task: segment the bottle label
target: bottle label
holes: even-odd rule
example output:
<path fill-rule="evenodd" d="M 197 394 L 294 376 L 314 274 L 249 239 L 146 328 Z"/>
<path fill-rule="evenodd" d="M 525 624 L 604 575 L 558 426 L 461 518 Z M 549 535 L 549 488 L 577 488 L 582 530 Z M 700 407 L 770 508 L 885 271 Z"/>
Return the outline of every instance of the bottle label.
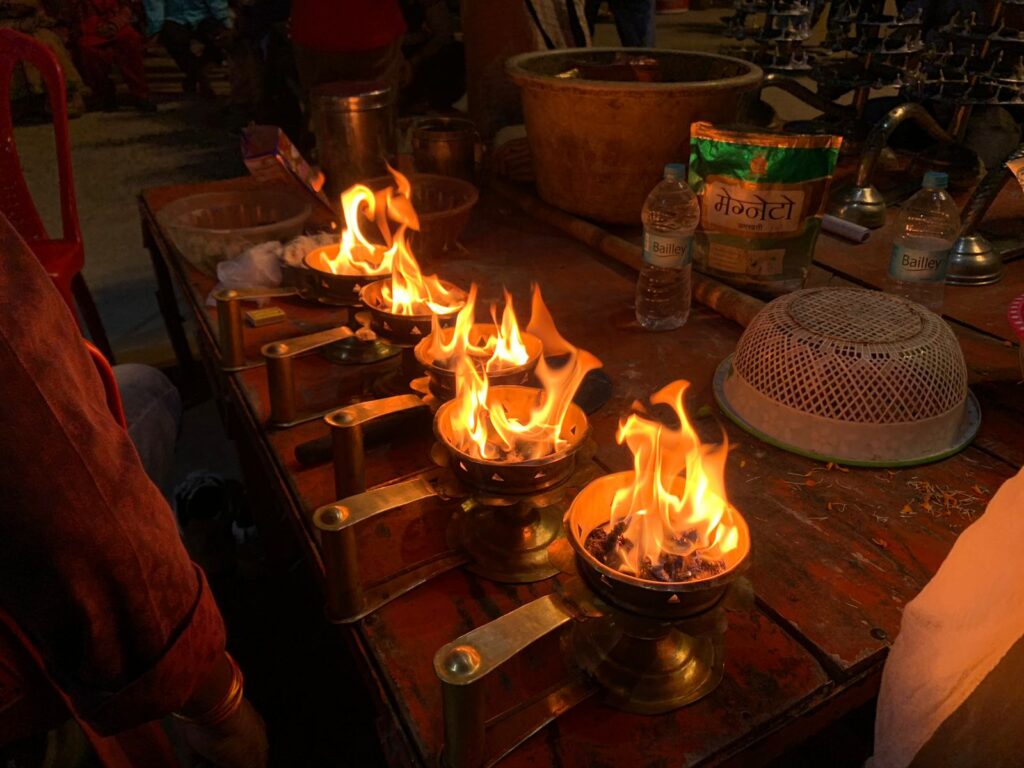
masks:
<path fill-rule="evenodd" d="M 941 282 L 945 280 L 949 258 L 949 249 L 927 249 L 907 247 L 896 242 L 893 246 L 889 270 L 890 277 L 896 280 L 908 282 Z"/>
<path fill-rule="evenodd" d="M 654 266 L 665 268 L 681 268 L 691 263 L 692 259 L 692 248 L 693 236 L 684 234 L 667 234 L 644 231 L 643 252 L 645 262 Z"/>

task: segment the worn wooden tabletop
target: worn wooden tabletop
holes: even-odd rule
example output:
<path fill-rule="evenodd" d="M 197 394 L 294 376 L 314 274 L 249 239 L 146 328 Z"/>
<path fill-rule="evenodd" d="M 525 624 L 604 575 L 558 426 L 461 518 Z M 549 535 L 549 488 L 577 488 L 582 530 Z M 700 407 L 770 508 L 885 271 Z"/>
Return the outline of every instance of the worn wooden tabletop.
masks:
<path fill-rule="evenodd" d="M 626 715 L 590 698 L 541 731 L 502 762 L 505 766 L 692 765 L 763 761 L 871 696 L 890 642 L 898 632 L 902 608 L 935 572 L 959 533 L 982 512 L 993 492 L 1024 460 L 1023 417 L 1018 403 L 1020 368 L 1008 325 L 998 320 L 1010 296 L 1024 292 L 1024 267 L 1011 264 L 1003 283 L 988 288 L 952 289 L 948 305 L 984 415 L 976 443 L 956 456 L 928 466 L 893 471 L 831 467 L 778 450 L 743 433 L 717 412 L 711 390 L 713 370 L 734 349 L 742 328 L 697 304 L 686 327 L 672 333 L 649 334 L 636 326 L 632 310 L 635 275 L 584 246 L 527 217 L 501 199 L 485 194 L 461 240 L 466 250 L 430 266 L 457 284 L 479 283 L 484 306 L 507 286 L 525 315 L 531 281 L 538 281 L 562 335 L 599 356 L 614 385 L 612 398 L 592 419 L 598 462 L 605 471 L 629 468 L 629 453 L 613 441 L 617 421 L 630 404 L 677 378 L 692 382 L 686 401 L 697 426 L 704 439 L 717 441 L 724 430 L 732 446 L 726 474 L 729 497 L 749 521 L 753 536 L 756 607 L 748 613 L 730 613 L 725 681 L 710 697 L 688 707 L 657 717 Z M 353 627 L 388 710 L 398 719 L 413 763 L 432 764 L 442 746 L 441 692 L 432 668 L 433 653 L 448 641 L 553 589 L 551 581 L 527 586 L 500 585 L 456 569 L 395 600 Z M 283 506 L 292 510 L 317 563 L 310 513 L 334 498 L 329 466 L 301 467 L 294 457 L 295 446 L 327 432 L 319 420 L 285 430 L 266 430 L 269 396 L 263 367 L 223 376 L 220 388 L 250 415 L 248 440 L 259 446 L 277 478 Z M 398 512 L 359 537 L 361 560 L 371 580 L 423 558 L 444 545 L 439 502 L 423 503 Z M 216 345 L 216 311 L 203 306 L 214 280 L 185 265 L 160 232 L 153 213 L 172 199 L 198 191 L 249 185 L 248 179 L 206 185 L 149 189 L 141 195 L 142 216 L 192 308 L 208 356 Z M 336 365 L 315 354 L 296 361 L 300 407 L 316 411 L 368 394 L 387 365 L 369 371 Z M 849 246 L 823 235 L 809 284 L 879 284 L 888 251 L 887 232 L 878 230 L 864 246 Z M 487 697 L 489 712 L 517 702 L 525 689 L 540 690 L 559 673 L 557 649 L 538 645 L 524 661 L 503 671 Z M 370 448 L 366 463 L 369 486 L 387 483 L 429 467 L 429 433 Z M 245 332 L 247 353 L 255 361 L 261 344 L 338 323 L 341 316 L 296 300 L 281 300 L 288 322 Z M 1024 202 L 1001 200 L 995 216 L 1020 216 Z M 961 499 L 958 509 L 942 505 L 943 492 Z"/>

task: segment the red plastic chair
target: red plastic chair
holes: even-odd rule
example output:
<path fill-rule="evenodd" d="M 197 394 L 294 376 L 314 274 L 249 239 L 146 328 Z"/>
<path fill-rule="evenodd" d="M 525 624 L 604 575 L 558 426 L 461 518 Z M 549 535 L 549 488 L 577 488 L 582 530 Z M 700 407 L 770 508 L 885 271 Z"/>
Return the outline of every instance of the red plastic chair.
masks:
<path fill-rule="evenodd" d="M 0 210 L 11 222 L 45 268 L 76 318 L 76 303 L 92 339 L 110 362 L 114 360 L 111 348 L 93 298 L 81 273 L 84 263 L 84 252 L 77 211 L 71 160 L 64 75 L 53 53 L 43 44 L 28 36 L 9 29 L 0 29 Z M 11 84 L 15 67 L 22 62 L 29 64 L 39 71 L 46 85 L 54 128 L 60 185 L 63 238 L 54 240 L 49 237 L 24 178 L 14 139 L 11 103 Z"/>

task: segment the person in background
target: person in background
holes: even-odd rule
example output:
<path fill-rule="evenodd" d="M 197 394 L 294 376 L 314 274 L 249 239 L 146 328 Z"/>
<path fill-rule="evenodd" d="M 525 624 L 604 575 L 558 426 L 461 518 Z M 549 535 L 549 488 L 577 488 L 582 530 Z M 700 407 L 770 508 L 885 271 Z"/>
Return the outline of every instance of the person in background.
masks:
<path fill-rule="evenodd" d="M 420 112 L 429 109 L 440 111 L 448 110 L 466 92 L 465 47 L 455 39 L 455 21 L 446 0 L 402 0 L 401 5 L 408 31 L 402 43 L 402 51 L 406 64 L 401 104 L 401 113 Z"/>
<path fill-rule="evenodd" d="M 65 76 L 69 117 L 77 117 L 85 112 L 84 83 L 60 34 L 61 22 L 48 15 L 38 0 L 0 0 L 0 28 L 10 28 L 31 36 L 43 43 L 54 53 Z M 13 101 L 18 102 L 22 100 L 34 102 L 27 111 L 45 113 L 45 87 L 39 74 L 33 67 L 21 67 L 16 70 L 11 92 Z"/>
<path fill-rule="evenodd" d="M 183 88 L 185 93 L 199 92 L 202 96 L 213 96 L 208 74 L 209 67 L 222 62 L 224 58 L 224 48 L 229 44 L 231 36 L 231 16 L 227 0 L 142 0 L 146 18 L 146 33 L 148 37 L 157 36 L 184 75 Z M 202 55 L 196 55 L 192 50 L 192 40 L 198 40 L 203 46 Z"/>
<path fill-rule="evenodd" d="M 0 598 L 0 766 L 42 765 L 42 753 L 55 748 L 54 732 L 81 729 L 102 766 L 168 768 L 178 765 L 159 720 L 174 712 L 183 740 L 209 763 L 220 768 L 265 768 L 268 744 L 261 718 L 245 697 L 241 671 L 225 650 L 225 628 L 204 573 L 191 562 L 180 540 L 173 513 L 143 466 L 159 476 L 175 425 L 176 398 L 158 372 L 127 369 L 120 374 L 128 431 L 111 414 L 103 386 L 73 317 L 40 264 L 7 220 L 0 215 L 0 399 Z"/>
<path fill-rule="evenodd" d="M 655 0 L 607 0 L 609 8 L 613 16 L 621 44 L 626 47 L 655 47 L 655 31 L 654 20 Z M 603 0 L 586 0 L 586 15 L 589 28 L 592 36 Z"/>
<path fill-rule="evenodd" d="M 299 84 L 304 121 L 296 142 L 302 152 L 313 151 L 317 144 L 312 128 L 315 120 L 311 93 L 316 86 L 339 82 L 371 82 L 389 85 L 397 90 L 400 83 L 403 67 L 401 41 L 406 28 L 398 0 L 291 0 L 290 29 L 293 57 Z"/>
<path fill-rule="evenodd" d="M 80 0 L 77 24 L 77 47 L 83 78 L 104 111 L 113 111 L 117 105 L 116 92 L 110 71 L 116 66 L 127 85 L 132 106 L 144 112 L 156 112 L 156 106 L 151 102 L 143 65 L 144 41 L 141 35 L 132 25 L 132 10 L 124 0 Z"/>
<path fill-rule="evenodd" d="M 297 71 L 304 95 L 317 85 L 340 81 L 382 81 L 397 85 L 402 69 L 401 44 L 405 26 L 398 0 L 293 0 L 291 11 L 291 33 Z"/>

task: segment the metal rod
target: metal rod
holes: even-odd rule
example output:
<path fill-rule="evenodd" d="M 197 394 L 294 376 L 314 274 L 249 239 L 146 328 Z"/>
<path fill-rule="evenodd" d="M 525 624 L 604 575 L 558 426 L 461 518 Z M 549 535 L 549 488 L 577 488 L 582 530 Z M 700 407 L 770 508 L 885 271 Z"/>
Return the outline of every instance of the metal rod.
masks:
<path fill-rule="evenodd" d="M 294 424 L 297 419 L 297 410 L 295 400 L 295 392 L 293 359 L 298 355 L 353 336 L 354 332 L 345 325 L 310 334 L 264 345 L 261 352 L 266 361 L 270 404 L 269 423 L 278 426 L 286 426 Z"/>
<path fill-rule="evenodd" d="M 221 290 L 214 295 L 217 305 L 219 333 L 219 343 L 222 369 L 236 369 L 244 367 L 246 363 L 241 312 L 238 293 L 233 290 Z"/>
<path fill-rule="evenodd" d="M 402 572 L 372 586 L 365 586 L 362 580 L 355 535 L 356 525 L 409 504 L 439 495 L 435 483 L 438 473 L 432 472 L 396 484 L 384 486 L 348 497 L 314 511 L 313 520 L 320 533 L 326 582 L 325 593 L 329 620 L 338 623 L 352 622 L 371 612 L 386 602 L 416 586 L 434 574 L 458 565 L 463 558 L 437 558 L 411 571 Z"/>
<path fill-rule="evenodd" d="M 224 370 L 238 370 L 246 367 L 246 359 L 244 347 L 244 331 L 240 301 L 248 299 L 257 299 L 297 295 L 297 288 L 267 288 L 223 289 L 213 294 L 217 304 L 221 366 Z"/>
<path fill-rule="evenodd" d="M 328 423 L 331 427 L 333 460 L 336 497 L 342 499 L 362 492 L 366 489 L 365 476 L 365 454 L 362 424 L 347 412 L 339 412 L 328 417 Z"/>
<path fill-rule="evenodd" d="M 874 128 L 868 138 L 865 153 L 858 168 L 855 187 L 868 187 L 878 159 L 894 130 L 908 120 L 912 120 L 938 141 L 948 143 L 955 143 L 955 137 L 945 130 L 922 105 L 914 103 L 906 103 L 893 108 Z"/>
<path fill-rule="evenodd" d="M 320 508 L 314 514 L 313 521 L 320 533 L 322 554 L 325 571 L 325 594 L 327 615 L 333 622 L 361 613 L 365 600 L 359 570 L 358 551 L 355 538 L 355 528 L 346 524 L 351 512 L 343 505 L 335 504 Z"/>
<path fill-rule="evenodd" d="M 269 420 L 271 424 L 287 424 L 296 420 L 296 413 L 293 359 L 287 342 L 278 342 L 265 346 L 262 351 L 266 360 L 267 367 L 270 408 Z"/>
<path fill-rule="evenodd" d="M 989 170 L 975 189 L 964 208 L 962 216 L 962 226 L 958 236 L 962 237 L 973 233 L 981 223 L 992 204 L 1005 184 L 1014 175 L 1007 167 L 1007 163 L 1024 158 L 1024 144 L 1020 144 L 1007 158 Z"/>

